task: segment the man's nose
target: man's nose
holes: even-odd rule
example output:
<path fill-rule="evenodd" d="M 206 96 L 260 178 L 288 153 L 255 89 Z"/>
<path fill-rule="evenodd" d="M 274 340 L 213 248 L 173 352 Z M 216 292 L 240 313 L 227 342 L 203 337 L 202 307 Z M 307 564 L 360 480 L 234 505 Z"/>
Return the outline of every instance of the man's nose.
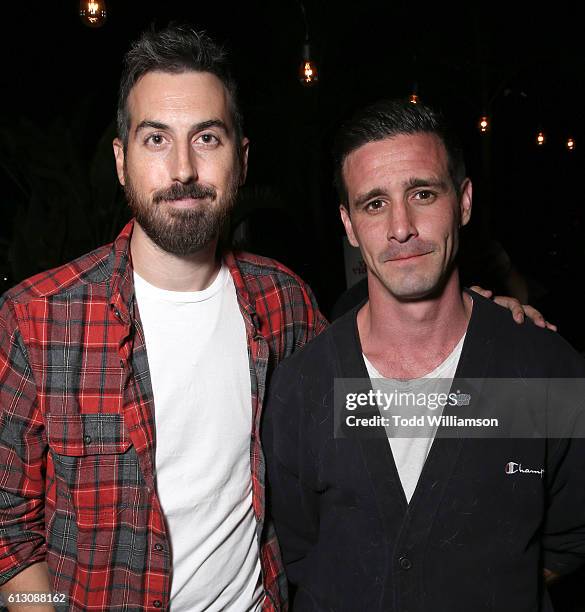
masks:
<path fill-rule="evenodd" d="M 401 243 L 405 242 L 409 239 L 418 235 L 417 229 L 413 219 L 413 214 L 405 201 L 393 203 L 390 208 L 389 215 L 387 233 L 387 240 L 389 241 L 393 239 Z"/>
<path fill-rule="evenodd" d="M 172 179 L 185 184 L 194 181 L 198 179 L 196 155 L 189 142 L 186 144 L 178 144 L 174 147 L 173 151 L 171 169 Z"/>

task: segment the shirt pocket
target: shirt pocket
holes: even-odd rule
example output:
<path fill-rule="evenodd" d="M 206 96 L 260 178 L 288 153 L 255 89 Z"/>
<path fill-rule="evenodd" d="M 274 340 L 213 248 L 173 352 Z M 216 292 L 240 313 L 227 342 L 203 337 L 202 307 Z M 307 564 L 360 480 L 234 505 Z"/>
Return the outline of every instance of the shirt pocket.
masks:
<path fill-rule="evenodd" d="M 125 428 L 122 414 L 113 414 L 96 413 L 92 414 L 47 414 L 47 437 L 54 468 L 56 483 L 57 507 L 64 505 L 74 509 L 79 527 L 101 524 L 109 520 L 113 523 L 117 514 L 126 508 L 138 494 L 143 482 L 136 453 Z"/>

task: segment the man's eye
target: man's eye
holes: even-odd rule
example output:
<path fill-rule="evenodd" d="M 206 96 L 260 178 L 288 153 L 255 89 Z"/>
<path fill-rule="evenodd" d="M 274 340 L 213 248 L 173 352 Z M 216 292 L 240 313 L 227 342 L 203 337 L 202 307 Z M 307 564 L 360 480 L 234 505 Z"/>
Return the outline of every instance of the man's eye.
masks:
<path fill-rule="evenodd" d="M 147 137 L 146 142 L 147 144 L 151 144 L 156 146 L 160 146 L 164 141 L 164 137 L 160 134 L 152 134 Z"/>
<path fill-rule="evenodd" d="M 367 211 L 375 211 L 379 210 L 384 206 L 384 202 L 380 200 L 373 200 L 375 201 L 368 202 L 365 207 Z"/>
<path fill-rule="evenodd" d="M 199 136 L 198 140 L 203 144 L 208 145 L 215 145 L 219 143 L 219 139 L 213 134 L 209 133 L 205 133 L 200 136 Z"/>
<path fill-rule="evenodd" d="M 435 195 L 432 191 L 426 190 L 421 190 L 423 191 L 419 191 L 414 194 L 414 198 L 418 200 L 428 200 L 433 199 L 434 195 Z"/>

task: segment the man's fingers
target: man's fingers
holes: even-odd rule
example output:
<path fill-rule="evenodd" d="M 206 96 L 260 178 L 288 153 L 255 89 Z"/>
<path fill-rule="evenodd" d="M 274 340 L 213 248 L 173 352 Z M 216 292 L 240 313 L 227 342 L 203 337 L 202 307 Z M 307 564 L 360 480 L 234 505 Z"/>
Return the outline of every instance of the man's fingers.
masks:
<path fill-rule="evenodd" d="M 526 315 L 533 321 L 533 323 L 540 327 L 549 329 L 556 332 L 557 330 L 557 326 L 553 324 L 548 322 L 541 313 L 530 305 L 523 305 L 524 310 Z"/>
<path fill-rule="evenodd" d="M 491 298 L 493 293 L 489 290 L 485 289 L 479 286 L 475 285 L 470 287 L 471 290 L 481 295 L 486 298 Z"/>
<path fill-rule="evenodd" d="M 518 323 L 524 322 L 525 318 L 525 311 L 521 303 L 516 299 L 511 297 L 499 296 L 493 297 L 493 301 L 499 305 L 504 307 L 510 310 L 513 316 L 514 320 Z"/>
<path fill-rule="evenodd" d="M 532 321 L 536 325 L 543 328 L 546 328 L 546 321 L 540 312 L 534 308 L 529 305 L 524 305 L 524 309 L 525 313 Z"/>
<path fill-rule="evenodd" d="M 557 326 L 548 322 L 540 312 L 540 311 L 529 305 L 523 305 L 516 299 L 511 297 L 497 296 L 492 300 L 501 306 L 509 309 L 512 313 L 514 320 L 519 323 L 524 322 L 526 316 L 538 327 L 549 329 L 556 332 L 557 330 Z"/>

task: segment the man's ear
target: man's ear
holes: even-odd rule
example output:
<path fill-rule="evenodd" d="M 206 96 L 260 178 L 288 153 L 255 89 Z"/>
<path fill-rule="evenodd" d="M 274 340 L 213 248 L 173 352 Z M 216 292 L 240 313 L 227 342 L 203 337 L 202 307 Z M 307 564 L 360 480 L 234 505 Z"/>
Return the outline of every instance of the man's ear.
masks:
<path fill-rule="evenodd" d="M 240 186 L 244 184 L 247 176 L 248 164 L 249 144 L 250 142 L 248 138 L 244 137 L 241 143 L 241 167 L 240 182 Z"/>
<path fill-rule="evenodd" d="M 466 178 L 462 184 L 460 192 L 459 204 L 460 210 L 460 226 L 465 226 L 469 221 L 471 217 L 472 203 L 472 184 L 470 179 Z"/>
<path fill-rule="evenodd" d="M 342 221 L 350 244 L 354 247 L 359 247 L 359 244 L 355 236 L 349 212 L 344 204 L 340 204 L 339 209 Z"/>
<path fill-rule="evenodd" d="M 116 166 L 117 173 L 120 184 L 124 186 L 125 182 L 124 163 L 125 159 L 124 146 L 122 142 L 118 137 L 113 140 L 113 149 L 115 158 Z"/>

